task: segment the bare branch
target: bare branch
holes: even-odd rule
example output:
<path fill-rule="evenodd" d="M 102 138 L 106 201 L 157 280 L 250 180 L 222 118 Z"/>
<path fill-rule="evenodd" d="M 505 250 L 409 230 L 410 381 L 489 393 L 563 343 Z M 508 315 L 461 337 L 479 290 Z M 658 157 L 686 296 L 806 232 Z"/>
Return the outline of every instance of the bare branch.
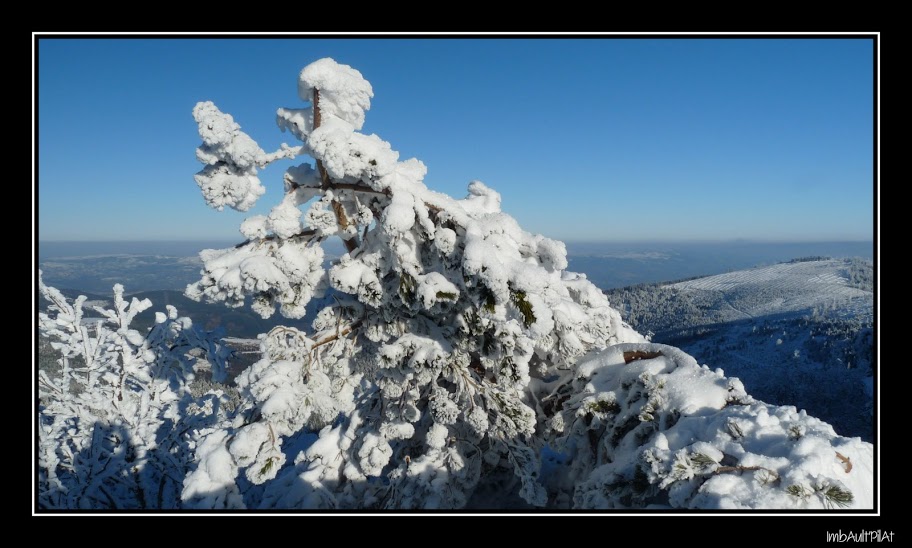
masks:
<path fill-rule="evenodd" d="M 623 353 L 623 357 L 626 364 L 628 364 L 634 361 L 645 359 L 652 359 L 664 355 L 660 352 L 651 352 L 645 351 L 635 350 L 633 351 L 626 351 Z"/>
<path fill-rule="evenodd" d="M 337 329 L 336 332 L 315 342 L 312 347 L 312 349 L 325 345 L 347 335 L 360 326 L 361 322 L 360 320 L 354 322 L 350 325 L 340 330 Z"/>

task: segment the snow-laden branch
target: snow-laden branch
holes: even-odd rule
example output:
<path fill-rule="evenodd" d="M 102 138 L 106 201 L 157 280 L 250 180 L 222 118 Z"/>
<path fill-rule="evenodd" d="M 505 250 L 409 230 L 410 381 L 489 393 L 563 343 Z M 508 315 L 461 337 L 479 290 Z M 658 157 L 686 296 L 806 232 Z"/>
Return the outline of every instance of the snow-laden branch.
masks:
<path fill-rule="evenodd" d="M 257 176 L 257 168 L 282 158 L 293 158 L 302 150 L 284 145 L 278 151 L 266 154 L 251 137 L 242 131 L 231 115 L 223 113 L 210 101 L 198 103 L 193 111 L 203 143 L 197 150 L 197 159 L 206 166 L 195 177 L 208 205 L 221 211 L 225 206 L 244 212 L 251 208 L 265 191 Z"/>

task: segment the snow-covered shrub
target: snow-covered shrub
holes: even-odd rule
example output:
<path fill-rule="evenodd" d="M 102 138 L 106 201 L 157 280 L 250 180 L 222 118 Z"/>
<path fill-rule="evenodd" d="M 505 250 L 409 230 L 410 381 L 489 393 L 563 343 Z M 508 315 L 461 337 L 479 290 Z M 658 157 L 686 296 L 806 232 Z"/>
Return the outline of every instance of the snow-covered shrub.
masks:
<path fill-rule="evenodd" d="M 581 275 L 568 272 L 564 244 L 526 231 L 500 209 L 501 195 L 478 181 L 469 184 L 467 197 L 459 201 L 430 190 L 422 183 L 427 168 L 417 159 L 404 160 L 381 138 L 361 132 L 374 90 L 356 69 L 323 58 L 302 70 L 297 89 L 307 108 L 279 108 L 276 122 L 302 143 L 268 154 L 209 101 L 193 109 L 204 142 L 197 154 L 206 167 L 196 177 L 208 205 L 248 210 L 263 192 L 255 170 L 277 159 L 305 155 L 314 159 L 286 169 L 284 198 L 268 214 L 250 217 L 240 225 L 246 240 L 233 248 L 203 251 L 202 279 L 187 288 L 187 296 L 238 306 L 248 302 L 265 318 L 277 311 L 293 320 L 304 316 L 311 298 L 332 294 L 332 304 L 320 310 L 309 333 L 285 326 L 262 336 L 262 359 L 237 377 L 242 403 L 235 417 L 200 442 L 197 467 L 184 479 L 184 503 L 193 507 L 462 508 L 481 482 L 502 481 L 505 471 L 517 476 L 521 498 L 535 506 L 619 507 L 668 506 L 804 508 L 822 505 L 870 506 L 871 445 L 837 437 L 828 426 L 789 408 L 774 408 L 750 399 L 737 381 L 698 367 L 692 358 L 672 348 L 653 345 L 623 323 L 602 292 Z M 322 243 L 331 236 L 341 237 L 348 252 L 325 270 Z M 545 482 L 539 478 L 543 449 L 557 460 Z M 306 432 L 320 432 L 304 450 L 285 447 Z"/>
<path fill-rule="evenodd" d="M 208 334 L 193 327 L 189 318 L 178 318 L 176 308 L 167 306 L 167 314 L 156 313 L 155 324 L 145 335 L 130 326 L 136 316 L 151 306 L 149 299 L 126 301 L 122 285 L 114 285 L 114 309 L 94 307 L 95 316 L 87 316 L 82 306 L 87 298 L 80 296 L 72 304 L 55 288 L 46 286 L 39 275 L 39 290 L 50 303 L 48 312 L 39 314 L 39 334 L 50 339 L 52 348 L 61 354 L 54 371 L 38 370 L 39 405 L 38 422 L 38 505 L 44 508 L 123 509 L 180 507 L 181 483 L 193 460 L 193 452 L 197 439 L 220 422 L 222 393 L 212 390 L 196 399 L 189 393 L 195 367 L 209 367 L 216 378 L 224 378 L 225 362 L 231 351 Z"/>
<path fill-rule="evenodd" d="M 580 362 L 575 377 L 565 379 L 545 401 L 557 409 L 549 425 L 569 465 L 562 470 L 563 476 L 552 480 L 563 502 L 584 508 L 662 507 L 734 509 L 757 508 L 787 508 L 872 507 L 872 446 L 856 438 L 837 437 L 831 426 L 789 406 L 772 406 L 749 397 L 738 378 L 726 378 L 721 370 L 711 371 L 677 348 L 656 344 L 621 344 L 597 351 Z"/>

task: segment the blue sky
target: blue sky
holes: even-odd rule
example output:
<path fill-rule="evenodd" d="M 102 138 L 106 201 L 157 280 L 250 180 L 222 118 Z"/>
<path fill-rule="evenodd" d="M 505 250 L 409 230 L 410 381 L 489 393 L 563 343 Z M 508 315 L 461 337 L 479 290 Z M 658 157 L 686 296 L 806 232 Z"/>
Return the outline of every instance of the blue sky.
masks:
<path fill-rule="evenodd" d="M 193 155 L 200 141 L 190 112 L 197 101 L 212 100 L 268 151 L 294 139 L 274 126 L 276 108 L 303 106 L 296 92 L 297 74 L 307 64 L 326 55 L 356 68 L 372 83 L 375 95 L 364 130 L 390 142 L 401 158 L 418 157 L 428 166 L 427 186 L 462 198 L 469 180 L 480 179 L 503 194 L 503 207 L 528 230 L 568 241 L 701 240 L 864 240 L 873 238 L 873 42 L 869 39 L 309 39 L 40 39 L 38 45 L 38 235 L 39 240 L 242 239 L 237 227 L 247 215 L 265 213 L 281 198 L 281 175 L 289 163 L 276 163 L 260 173 L 268 192 L 248 214 L 207 209 L 192 176 L 201 168 Z"/>

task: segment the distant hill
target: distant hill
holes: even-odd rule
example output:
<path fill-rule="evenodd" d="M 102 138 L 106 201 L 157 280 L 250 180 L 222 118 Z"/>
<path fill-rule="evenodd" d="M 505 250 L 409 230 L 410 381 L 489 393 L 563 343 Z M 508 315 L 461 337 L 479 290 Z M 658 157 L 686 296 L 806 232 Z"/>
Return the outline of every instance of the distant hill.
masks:
<path fill-rule="evenodd" d="M 751 394 L 769 403 L 794 405 L 833 424 L 840 434 L 872 440 L 873 430 L 871 390 L 873 367 L 873 271 L 871 262 L 859 259 L 818 259 L 803 260 L 672 283 L 640 285 L 606 291 L 612 303 L 632 326 L 643 333 L 651 332 L 653 341 L 678 346 L 712 368 L 721 367 L 729 375 L 740 377 Z"/>
<path fill-rule="evenodd" d="M 115 283 L 122 283 L 128 292 L 144 291 L 164 289 L 181 289 L 198 278 L 202 263 L 198 257 L 183 257 L 152 255 L 101 255 L 80 257 L 58 257 L 42 259 L 39 263 L 45 282 L 54 287 L 78 288 L 82 291 L 104 295 L 109 294 Z"/>
<path fill-rule="evenodd" d="M 874 242 L 842 242 L 772 243 L 738 241 L 734 242 L 676 243 L 647 242 L 627 243 L 567 243 L 569 270 L 583 273 L 600 288 L 613 289 L 640 283 L 658 283 L 698 276 L 706 276 L 752 268 L 762 265 L 772 265 L 798 257 L 823 256 L 838 258 L 860 257 L 866 259 L 873 259 Z"/>

